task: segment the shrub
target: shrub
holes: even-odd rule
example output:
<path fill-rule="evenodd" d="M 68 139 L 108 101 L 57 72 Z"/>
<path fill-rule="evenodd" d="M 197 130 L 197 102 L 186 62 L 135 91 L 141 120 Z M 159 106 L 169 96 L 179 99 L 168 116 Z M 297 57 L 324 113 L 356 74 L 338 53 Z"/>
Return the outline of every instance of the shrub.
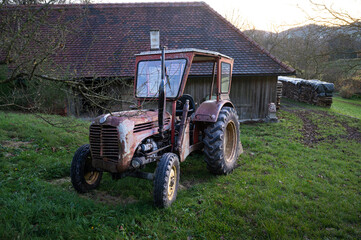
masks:
<path fill-rule="evenodd" d="M 343 98 L 350 98 L 355 94 L 355 90 L 351 84 L 347 84 L 349 85 L 342 86 L 340 90 L 340 96 Z"/>

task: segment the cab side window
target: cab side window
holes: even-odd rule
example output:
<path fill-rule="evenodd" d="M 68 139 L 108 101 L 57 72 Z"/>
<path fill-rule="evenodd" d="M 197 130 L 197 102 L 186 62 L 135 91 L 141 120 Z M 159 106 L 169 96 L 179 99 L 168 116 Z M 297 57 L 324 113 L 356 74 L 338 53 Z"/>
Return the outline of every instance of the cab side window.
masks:
<path fill-rule="evenodd" d="M 228 93 L 229 89 L 230 78 L 231 70 L 231 65 L 228 63 L 221 62 L 221 92 L 224 93 Z"/>

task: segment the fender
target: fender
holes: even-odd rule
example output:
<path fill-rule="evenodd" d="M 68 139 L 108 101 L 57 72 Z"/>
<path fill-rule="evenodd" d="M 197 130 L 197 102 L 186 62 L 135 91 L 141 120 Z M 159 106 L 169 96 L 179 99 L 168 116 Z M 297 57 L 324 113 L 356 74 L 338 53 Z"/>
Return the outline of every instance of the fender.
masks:
<path fill-rule="evenodd" d="M 202 103 L 197 109 L 195 113 L 195 115 L 193 119 L 193 122 L 209 122 L 213 123 L 216 122 L 220 111 L 224 106 L 228 106 L 234 108 L 234 105 L 228 100 L 222 100 L 217 102 L 216 100 L 207 100 Z"/>

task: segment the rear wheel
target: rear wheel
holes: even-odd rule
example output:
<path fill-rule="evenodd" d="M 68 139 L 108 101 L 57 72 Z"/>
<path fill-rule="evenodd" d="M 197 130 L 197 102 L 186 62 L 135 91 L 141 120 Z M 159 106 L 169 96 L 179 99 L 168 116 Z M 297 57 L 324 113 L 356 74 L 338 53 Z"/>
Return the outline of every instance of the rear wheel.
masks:
<path fill-rule="evenodd" d="M 154 184 L 154 202 L 157 207 L 167 207 L 171 205 L 175 201 L 177 194 L 179 183 L 180 172 L 179 159 L 177 155 L 173 153 L 165 153 L 161 158 L 158 164 L 155 175 Z"/>
<path fill-rule="evenodd" d="M 92 167 L 92 162 L 89 144 L 86 144 L 77 149 L 72 161 L 71 168 L 71 181 L 75 189 L 80 193 L 84 193 L 94 189 L 98 187 L 100 183 L 102 176 L 102 172 L 97 171 L 96 169 Z"/>
<path fill-rule="evenodd" d="M 207 168 L 214 174 L 227 174 L 231 172 L 235 168 L 237 160 L 239 153 L 238 144 L 239 146 L 239 128 L 238 117 L 236 112 L 233 108 L 227 107 L 223 107 L 220 113 L 216 122 L 208 126 L 205 130 L 205 136 L 203 140 L 204 146 L 205 160 L 207 164 Z"/>

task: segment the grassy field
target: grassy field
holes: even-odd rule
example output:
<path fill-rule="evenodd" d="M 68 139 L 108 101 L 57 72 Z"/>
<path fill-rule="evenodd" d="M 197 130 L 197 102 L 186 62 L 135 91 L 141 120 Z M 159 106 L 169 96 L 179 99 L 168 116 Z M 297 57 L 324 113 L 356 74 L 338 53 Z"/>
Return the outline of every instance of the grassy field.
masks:
<path fill-rule="evenodd" d="M 351 99 L 347 99 L 336 96 L 337 97 L 333 97 L 333 103 L 331 107 L 331 110 L 338 113 L 350 116 L 357 117 L 355 118 L 361 119 L 361 98 L 359 97 L 355 97 Z"/>
<path fill-rule="evenodd" d="M 257 124 L 241 125 L 241 138 L 245 152 L 238 160 L 239 167 L 231 174 L 226 176 L 215 176 L 207 172 L 202 153 L 194 155 L 181 164 L 181 188 L 176 202 L 169 209 L 157 209 L 152 204 L 152 183 L 146 180 L 129 178 L 113 181 L 109 175 L 105 174 L 99 189 L 85 195 L 78 195 L 72 187 L 68 176 L 72 155 L 78 147 L 87 142 L 88 122 L 60 117 L 42 116 L 51 118 L 61 126 L 63 122 L 73 122 L 72 126 L 61 128 L 51 126 L 35 115 L 0 112 L 0 239 L 206 239 L 360 239 L 361 232 L 361 120 L 336 113 L 333 109 L 324 109 L 282 100 L 283 106 L 278 114 L 280 122 L 275 124 Z"/>

